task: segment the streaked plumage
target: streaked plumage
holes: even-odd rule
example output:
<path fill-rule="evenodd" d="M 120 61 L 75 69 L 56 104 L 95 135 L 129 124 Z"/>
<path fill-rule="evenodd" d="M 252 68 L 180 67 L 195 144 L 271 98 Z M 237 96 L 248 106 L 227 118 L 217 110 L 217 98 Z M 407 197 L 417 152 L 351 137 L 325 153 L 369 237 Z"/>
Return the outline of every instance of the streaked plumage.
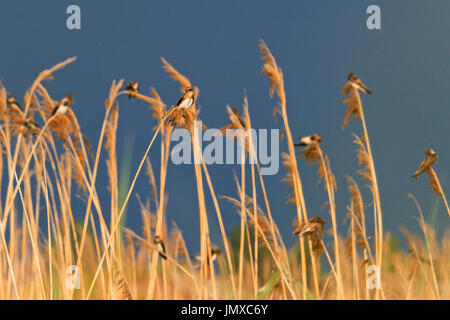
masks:
<path fill-rule="evenodd" d="M 61 101 L 57 102 L 57 104 L 54 108 L 52 112 L 51 116 L 53 116 L 57 114 L 66 114 L 67 111 L 70 105 L 73 101 L 73 97 L 69 92 Z"/>
<path fill-rule="evenodd" d="M 426 157 L 425 158 L 420 165 L 418 169 L 412 176 L 412 177 L 417 179 L 419 175 L 426 171 L 436 162 L 438 158 L 438 154 L 433 150 L 431 148 L 427 148 L 425 152 Z"/>
<path fill-rule="evenodd" d="M 184 108 L 188 108 L 192 106 L 194 102 L 195 98 L 195 96 L 193 88 L 189 87 L 186 87 L 182 95 L 177 102 L 176 108 L 177 107 Z"/>
<path fill-rule="evenodd" d="M 349 73 L 348 78 L 348 83 L 355 88 L 359 90 L 360 90 L 366 94 L 370 95 L 373 92 L 367 88 L 362 82 L 360 78 L 358 78 L 355 74 L 351 73 Z"/>
<path fill-rule="evenodd" d="M 295 235 L 299 234 L 302 236 L 308 235 L 315 234 L 321 239 L 323 234 L 323 230 L 325 223 L 325 222 L 321 217 L 317 216 L 312 218 L 307 223 L 297 227 L 294 232 L 293 234 Z"/>
<path fill-rule="evenodd" d="M 312 218 L 306 223 L 299 224 L 293 233 L 295 235 L 300 234 L 300 236 L 307 236 L 312 244 L 312 248 L 317 255 L 321 255 L 322 247 L 321 242 L 322 240 L 325 222 L 321 217 L 317 216 Z"/>
<path fill-rule="evenodd" d="M 167 259 L 165 247 L 163 240 L 160 236 L 156 235 L 154 239 L 154 243 L 158 252 L 162 259 L 166 260 Z"/>
<path fill-rule="evenodd" d="M 135 97 L 133 93 L 139 93 L 139 85 L 137 81 L 131 81 L 126 87 L 126 88 L 129 92 L 130 90 L 129 99 L 133 99 Z"/>

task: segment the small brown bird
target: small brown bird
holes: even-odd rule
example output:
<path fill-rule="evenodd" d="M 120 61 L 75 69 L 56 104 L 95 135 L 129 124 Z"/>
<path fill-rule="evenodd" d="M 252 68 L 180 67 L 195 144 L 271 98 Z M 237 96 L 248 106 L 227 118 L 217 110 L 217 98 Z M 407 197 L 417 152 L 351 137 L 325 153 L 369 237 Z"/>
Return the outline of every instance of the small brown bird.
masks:
<path fill-rule="evenodd" d="M 40 132 L 40 128 L 38 124 L 34 120 L 30 119 L 26 120 L 25 120 L 23 124 L 27 129 L 30 132 L 35 136 L 39 134 Z"/>
<path fill-rule="evenodd" d="M 139 85 L 137 81 L 131 81 L 126 87 L 126 89 L 130 92 L 129 95 L 129 99 L 132 99 L 136 96 L 132 93 L 139 93 Z"/>
<path fill-rule="evenodd" d="M 176 108 L 177 107 L 184 108 L 188 108 L 192 106 L 194 102 L 195 98 L 195 94 L 193 88 L 189 87 L 185 87 L 184 91 L 182 95 L 177 102 Z"/>
<path fill-rule="evenodd" d="M 161 236 L 157 235 L 154 239 L 154 243 L 159 254 L 164 260 L 167 260 L 166 252 L 165 247 L 163 240 Z"/>
<path fill-rule="evenodd" d="M 53 116 L 57 114 L 66 114 L 67 111 L 70 105 L 73 101 L 73 97 L 72 94 L 68 93 L 66 95 L 61 101 L 57 102 L 57 104 L 54 108 L 52 112 L 51 116 Z"/>
<path fill-rule="evenodd" d="M 23 111 L 21 107 L 17 101 L 14 96 L 10 95 L 9 95 L 7 99 L 7 102 L 11 109 L 15 110 L 17 112 L 22 113 L 22 111 Z"/>
<path fill-rule="evenodd" d="M 320 156 L 318 151 L 318 147 L 322 142 L 321 138 L 318 134 L 314 134 L 309 136 L 301 137 L 298 139 L 302 142 L 300 143 L 293 144 L 296 146 L 305 146 L 305 148 L 299 152 L 298 152 L 302 157 L 308 161 L 313 161 L 319 158 Z"/>
<path fill-rule="evenodd" d="M 313 134 L 309 136 L 300 137 L 299 140 L 302 142 L 300 143 L 293 144 L 296 146 L 315 146 L 320 145 L 322 141 L 321 137 L 317 134 Z"/>
<path fill-rule="evenodd" d="M 322 247 L 321 244 L 325 222 L 321 217 L 317 216 L 312 218 L 306 223 L 299 224 L 295 230 L 294 229 L 293 235 L 301 234 L 299 236 L 306 236 L 310 239 L 312 244 L 312 248 L 316 254 L 320 255 Z"/>
<path fill-rule="evenodd" d="M 215 261 L 220 254 L 221 254 L 221 250 L 218 248 L 211 248 L 211 260 L 214 261 Z M 201 255 L 199 254 L 200 255 L 191 256 L 191 258 L 198 261 L 199 263 L 201 260 Z M 209 255 L 207 255 L 207 263 L 209 266 Z"/>
<path fill-rule="evenodd" d="M 295 230 L 293 234 L 295 235 L 299 234 L 302 236 L 308 236 L 314 234 L 315 234 L 321 239 L 323 234 L 323 230 L 325 223 L 325 222 L 321 217 L 317 216 L 312 218 L 305 224 L 299 225 Z"/>
<path fill-rule="evenodd" d="M 417 179 L 419 175 L 426 171 L 436 162 L 438 158 L 438 154 L 433 150 L 431 148 L 427 148 L 425 152 L 426 157 L 425 158 L 420 165 L 418 169 L 412 176 L 412 177 Z"/>
<path fill-rule="evenodd" d="M 360 90 L 366 94 L 370 95 L 373 92 L 367 88 L 362 82 L 360 78 L 358 78 L 355 74 L 351 73 L 349 73 L 348 77 L 348 81 L 351 86 L 355 88 Z"/>

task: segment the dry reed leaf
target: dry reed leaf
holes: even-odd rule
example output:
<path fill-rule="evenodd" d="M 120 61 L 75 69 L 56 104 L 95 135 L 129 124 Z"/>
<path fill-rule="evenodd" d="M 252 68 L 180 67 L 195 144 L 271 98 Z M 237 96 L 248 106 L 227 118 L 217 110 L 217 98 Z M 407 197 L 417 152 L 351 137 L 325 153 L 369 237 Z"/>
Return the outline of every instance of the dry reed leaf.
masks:
<path fill-rule="evenodd" d="M 92 159 L 96 158 L 95 157 L 95 155 L 91 144 L 89 138 L 85 135 L 83 135 L 83 140 L 87 150 Z"/>
<path fill-rule="evenodd" d="M 114 80 L 110 88 L 109 95 L 108 99 L 105 102 L 105 108 L 111 108 L 113 105 L 113 103 L 117 97 L 119 92 L 123 85 L 124 80 L 123 79 L 117 82 Z"/>
<path fill-rule="evenodd" d="M 297 154 L 301 155 L 301 158 L 304 159 L 310 163 L 315 164 L 319 164 L 320 160 L 319 146 L 315 144 L 311 144 L 307 146 Z"/>
<path fill-rule="evenodd" d="M 354 231 L 356 236 L 356 242 L 358 246 L 361 250 L 367 254 L 369 253 L 370 249 L 368 241 L 366 234 L 365 225 L 365 217 L 363 199 L 358 186 L 355 180 L 351 177 L 347 176 L 348 187 L 351 201 L 352 205 L 348 207 L 348 213 L 347 217 L 351 219 L 355 219 L 354 227 Z M 349 233 L 351 233 L 351 229 L 349 229 Z"/>
<path fill-rule="evenodd" d="M 243 218 L 246 219 L 248 214 L 250 225 L 254 227 L 257 232 L 257 236 L 260 241 L 259 243 L 261 247 L 265 246 L 264 238 L 268 241 L 273 241 L 272 232 L 270 223 L 268 219 L 265 215 L 263 211 L 258 205 L 253 203 L 253 198 L 245 194 L 245 211 L 246 217 Z M 241 206 L 241 201 L 231 197 L 227 196 L 220 196 L 220 198 L 225 199 L 232 203 L 236 209 L 236 211 L 241 217 L 242 213 Z M 256 205 L 256 217 L 253 210 L 255 210 L 254 205 Z M 240 187 L 238 185 L 238 192 L 240 192 L 239 189 Z"/>
<path fill-rule="evenodd" d="M 346 258 L 348 258 L 352 256 L 352 240 L 350 236 L 344 238 L 344 254 Z"/>
<path fill-rule="evenodd" d="M 0 81 L 0 121 L 5 121 L 6 117 L 7 107 L 7 91 L 6 89 Z"/>
<path fill-rule="evenodd" d="M 363 199 L 358 186 L 356 182 L 352 177 L 348 176 L 346 176 L 347 181 L 349 185 L 348 186 L 349 191 L 351 198 L 351 200 L 353 203 L 354 210 L 356 214 L 356 216 L 360 221 L 364 216 L 364 210 Z"/>
<path fill-rule="evenodd" d="M 330 162 L 327 154 L 326 156 L 325 154 L 324 161 L 326 165 L 326 172 L 328 175 L 329 182 L 334 191 L 338 190 L 337 189 L 337 183 L 334 175 L 331 170 L 331 167 Z"/>
<path fill-rule="evenodd" d="M 156 204 L 156 207 L 160 206 L 158 205 L 159 201 L 157 188 L 156 181 L 154 173 L 150 160 L 147 157 L 146 162 L 146 164 L 147 168 L 146 173 L 149 179 L 149 183 L 151 187 L 151 190 L 153 198 Z"/>
<path fill-rule="evenodd" d="M 78 161 L 71 155 L 70 156 L 71 163 L 70 164 L 72 174 L 71 176 L 75 182 L 80 191 L 87 195 L 87 187 L 85 184 L 83 173 L 79 166 Z M 81 162 L 81 158 L 79 162 L 83 164 L 85 162 Z"/>
<path fill-rule="evenodd" d="M 75 124 L 74 121 L 75 116 L 72 110 L 69 107 L 66 114 L 57 114 L 53 116 L 49 126 L 56 136 L 58 140 L 66 141 L 66 135 L 73 135 L 78 133 L 78 129 Z"/>
<path fill-rule="evenodd" d="M 270 79 L 269 92 L 271 99 L 274 93 L 276 92 L 282 102 L 285 100 L 284 95 L 284 82 L 283 73 L 281 69 L 277 65 L 276 61 L 267 46 L 262 39 L 260 40 L 258 46 L 262 55 L 261 60 L 263 61 L 263 65 L 261 73 L 266 75 Z M 274 116 L 278 113 L 281 114 L 281 105 L 274 106 L 273 114 Z"/>
<path fill-rule="evenodd" d="M 181 74 L 171 65 L 163 58 L 161 58 L 161 60 L 163 64 L 163 69 L 169 74 L 172 79 L 180 83 L 181 87 L 181 93 L 185 87 L 192 87 L 190 80 L 188 78 Z"/>
<path fill-rule="evenodd" d="M 129 259 L 133 259 L 135 258 L 136 254 L 135 248 L 132 236 L 130 233 L 126 233 L 125 235 L 126 241 L 126 251 Z M 129 260 L 131 261 L 133 260 Z"/>
<path fill-rule="evenodd" d="M 227 105 L 227 109 L 229 124 L 219 129 L 222 135 L 226 137 L 231 137 L 235 140 L 239 139 L 240 141 L 244 140 L 245 158 L 250 150 L 250 137 L 251 131 L 248 131 L 251 129 L 250 122 L 250 118 L 248 110 L 248 103 L 246 98 L 244 98 L 243 111 L 243 116 L 241 116 L 237 110 Z M 227 130 L 230 133 L 227 136 Z"/>
<path fill-rule="evenodd" d="M 110 117 L 107 122 L 105 135 L 106 139 L 105 147 L 109 154 L 115 150 L 116 142 L 116 135 L 118 124 L 118 115 L 119 117 L 118 108 L 118 103 L 116 103 L 114 107 L 112 107 L 110 115 Z"/>
<path fill-rule="evenodd" d="M 164 104 L 155 88 L 151 87 L 150 91 L 152 96 L 154 100 L 155 101 L 150 104 L 150 109 L 153 111 L 152 116 L 153 118 L 158 120 L 161 121 L 165 116 L 167 114 L 166 111 L 167 106 Z"/>
<path fill-rule="evenodd" d="M 171 247 L 174 249 L 173 252 L 173 256 L 176 258 L 180 257 L 186 261 L 188 261 L 189 255 L 182 233 L 182 232 L 179 228 L 174 221 L 172 221 L 172 225 L 171 236 L 169 242 L 171 243 Z"/>
<path fill-rule="evenodd" d="M 360 106 L 359 106 L 357 98 L 353 92 L 354 91 L 348 91 L 348 96 L 344 99 L 343 104 L 347 104 L 348 107 L 346 113 L 343 123 L 342 128 L 343 131 L 347 125 L 349 121 L 352 116 L 356 119 L 360 119 L 361 117 L 361 113 Z M 346 86 L 350 85 L 347 82 Z"/>
<path fill-rule="evenodd" d="M 249 221 L 251 226 L 253 226 L 257 231 L 258 229 L 257 236 L 260 241 L 258 246 L 263 247 L 265 246 L 264 237 L 269 241 L 273 240 L 272 235 L 270 223 L 268 219 L 265 215 L 259 213 L 255 216 L 252 216 Z"/>
<path fill-rule="evenodd" d="M 188 130 L 192 130 L 194 127 L 194 123 L 197 119 L 197 115 L 193 110 L 189 108 L 185 108 L 171 107 L 167 112 L 167 114 L 171 114 L 170 115 L 167 120 L 167 126 L 172 127 L 182 127 Z"/>
<path fill-rule="evenodd" d="M 358 161 L 358 165 L 362 167 L 361 169 L 357 171 L 359 175 L 363 178 L 361 179 L 368 181 L 367 187 L 372 191 L 373 189 L 373 177 L 370 170 L 370 157 L 367 150 L 365 143 L 365 138 L 363 135 L 360 139 L 357 135 L 353 134 L 354 138 L 355 138 L 354 143 L 358 145 L 357 155 Z"/>
<path fill-rule="evenodd" d="M 295 167 L 291 160 L 291 158 L 288 153 L 282 152 L 281 156 L 282 160 L 282 164 L 287 168 L 287 173 L 284 178 L 283 177 L 281 181 L 287 183 L 291 190 L 291 192 L 288 197 L 287 202 L 288 203 L 296 204 L 294 190 L 294 179 L 293 181 L 294 167 Z"/>
<path fill-rule="evenodd" d="M 230 123 L 220 129 L 220 130 L 223 136 L 224 134 L 225 136 L 226 130 L 235 130 L 240 129 L 245 130 L 246 126 L 244 120 L 239 114 L 236 108 L 231 108 L 228 104 L 226 108 L 227 109 L 228 117 Z"/>
<path fill-rule="evenodd" d="M 442 196 L 441 191 L 439 187 L 439 182 L 437 181 L 437 177 L 432 168 L 431 167 L 427 169 L 426 172 L 429 177 L 429 188 L 433 191 L 435 196 Z"/>

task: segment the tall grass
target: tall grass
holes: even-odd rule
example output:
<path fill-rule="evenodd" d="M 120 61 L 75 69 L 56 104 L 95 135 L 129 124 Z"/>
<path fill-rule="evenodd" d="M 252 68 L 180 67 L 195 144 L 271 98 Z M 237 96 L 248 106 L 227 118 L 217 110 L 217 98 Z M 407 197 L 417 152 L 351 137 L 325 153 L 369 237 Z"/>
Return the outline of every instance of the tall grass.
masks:
<path fill-rule="evenodd" d="M 194 125 L 201 116 L 195 103 L 185 111 L 165 104 L 154 87 L 149 94 L 132 93 L 137 102 L 149 104 L 155 123 L 154 132 L 149 135 L 147 149 L 137 155 L 138 169 L 127 178 L 118 168 L 117 132 L 119 124 L 120 101 L 131 93 L 124 89 L 124 80 L 113 81 L 105 103 L 104 116 L 94 153 L 82 131 L 74 111 L 70 110 L 66 115 L 50 116 L 55 101 L 44 85 L 56 72 L 72 63 L 74 57 L 40 73 L 24 96 L 23 111 L 12 110 L 7 104 L 7 89 L 0 83 L 0 138 L 3 155 L 0 159 L 1 192 L 0 207 L 0 299 L 446 299 L 450 298 L 450 234 L 447 230 L 439 243 L 433 229 L 427 225 L 417 202 L 420 226 L 424 233 L 424 239 L 404 231 L 410 249 L 408 253 L 397 249 L 390 234 L 383 232 L 381 202 L 373 157 L 361 97 L 356 89 L 346 90 L 348 109 L 344 121 L 344 128 L 351 116 L 361 120 L 363 135 L 355 137 L 361 169 L 356 172 L 369 182 L 373 205 L 374 230 L 368 230 L 366 207 L 356 180 L 347 176 L 350 197 L 347 209 L 348 234 L 339 234 L 335 198 L 336 186 L 330 159 L 318 145 L 313 156 L 297 156 L 291 131 L 282 70 L 264 42 L 258 44 L 262 55 L 262 73 L 270 80 L 269 91 L 271 97 L 275 94 L 279 101 L 274 113 L 281 115 L 288 152 L 282 155 L 287 174 L 284 180 L 292 189 L 291 202 L 295 206 L 298 241 L 292 248 L 287 248 L 276 223 L 279 213 L 271 208 L 271 198 L 256 153 L 255 141 L 247 135 L 226 138 L 240 140 L 241 160 L 255 158 L 255 163 L 241 164 L 239 172 L 234 175 L 236 190 L 220 196 L 215 192 L 215 182 L 202 155 L 198 139 L 201 128 Z M 192 152 L 196 161 L 193 167 L 197 194 L 200 248 L 199 262 L 192 260 L 181 230 L 173 223 L 169 225 L 166 218 L 168 173 L 170 169 L 171 136 L 173 127 L 184 126 L 192 135 Z M 331 221 L 331 243 L 325 243 L 322 238 L 305 231 L 313 225 L 299 172 L 302 157 L 318 166 L 319 179 L 323 179 Z M 138 179 L 143 179 L 146 172 L 151 192 L 146 199 L 139 199 L 142 218 L 142 230 L 127 230 L 122 223 Z M 228 119 L 224 119 L 224 129 L 237 129 L 243 133 L 253 127 L 251 103 L 245 97 L 241 114 L 227 106 Z M 221 198 L 231 202 L 239 215 L 240 223 L 234 232 L 227 232 L 222 217 Z M 210 230 L 212 213 L 218 218 L 223 253 L 214 262 Z M 163 69 L 183 88 L 193 85 L 188 78 L 162 58 Z M 381 285 L 378 289 L 369 289 L 367 267 L 374 264 L 380 269 Z M 108 175 L 109 204 L 103 203 L 98 194 L 104 187 L 97 183 L 98 174 L 103 171 Z M 448 211 L 447 200 L 434 170 L 430 168 L 431 187 L 443 200 Z M 72 207 L 75 193 L 84 203 L 81 220 L 76 219 Z M 32 131 L 24 123 L 36 118 L 43 124 L 39 132 Z M 154 172 L 151 159 L 159 146 L 160 168 Z M 155 238 L 162 239 L 166 249 L 165 256 L 156 247 Z M 212 212 L 208 212 L 206 204 L 210 196 L 213 204 Z M 194 87 L 195 97 L 199 96 L 200 88 Z M 107 164 L 100 163 L 103 153 Z"/>

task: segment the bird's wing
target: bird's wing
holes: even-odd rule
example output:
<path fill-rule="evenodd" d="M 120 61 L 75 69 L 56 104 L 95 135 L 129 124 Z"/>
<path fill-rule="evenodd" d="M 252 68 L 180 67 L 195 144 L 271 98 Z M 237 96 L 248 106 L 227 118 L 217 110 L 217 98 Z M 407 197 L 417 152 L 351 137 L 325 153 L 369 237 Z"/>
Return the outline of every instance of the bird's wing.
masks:
<path fill-rule="evenodd" d="M 51 115 L 52 116 L 54 116 L 56 113 L 58 109 L 59 105 L 56 105 L 53 109 Z"/>
<path fill-rule="evenodd" d="M 369 94 L 372 92 L 362 83 L 362 81 L 358 78 L 355 82 L 361 89 L 364 93 Z"/>
<path fill-rule="evenodd" d="M 423 160 L 416 172 L 413 175 L 413 177 L 417 177 L 424 172 L 427 166 L 426 163 L 427 161 L 425 160 L 427 159 Z"/>
<path fill-rule="evenodd" d="M 184 93 L 178 100 L 176 106 L 179 106 L 181 104 L 185 97 Z"/>

